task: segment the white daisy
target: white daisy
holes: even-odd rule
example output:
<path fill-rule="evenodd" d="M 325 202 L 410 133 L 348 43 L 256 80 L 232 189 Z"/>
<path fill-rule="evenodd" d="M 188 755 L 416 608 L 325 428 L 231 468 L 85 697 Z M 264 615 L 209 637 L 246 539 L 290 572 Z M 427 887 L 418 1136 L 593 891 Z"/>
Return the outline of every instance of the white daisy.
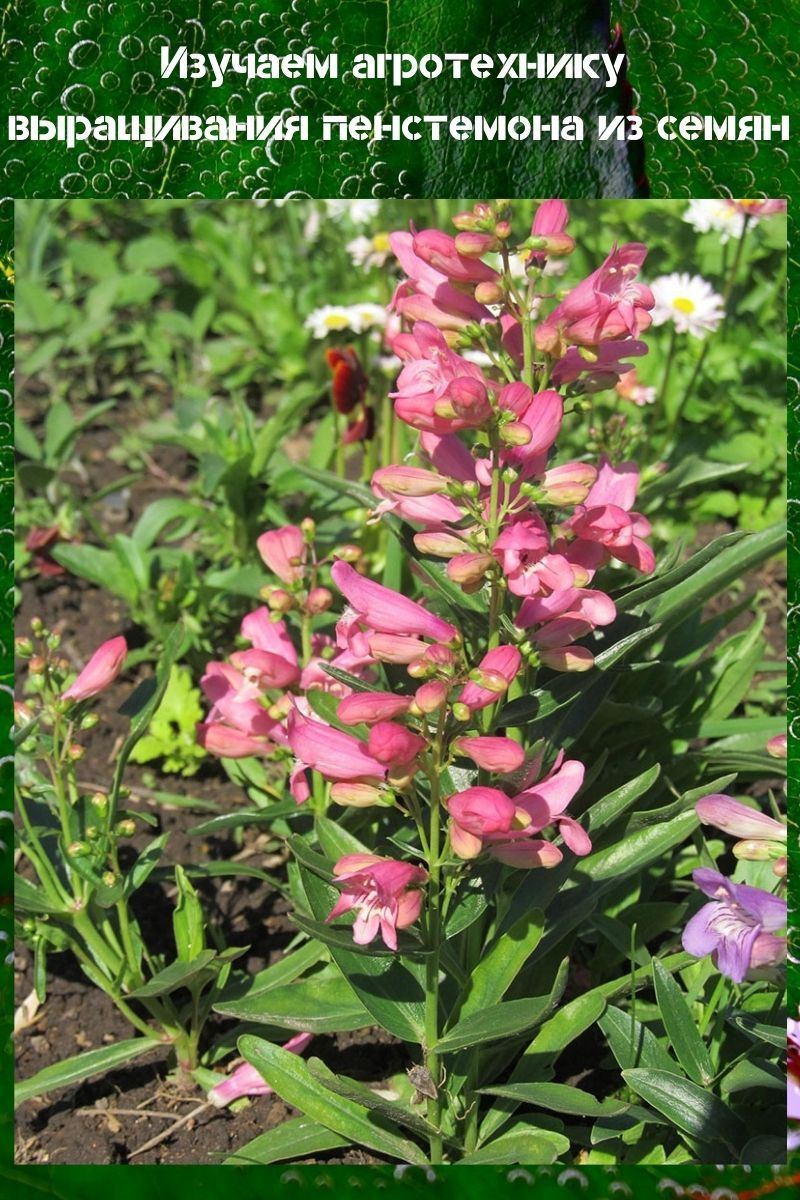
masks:
<path fill-rule="evenodd" d="M 352 200 L 333 199 L 324 201 L 329 216 L 335 220 L 345 217 L 354 225 L 365 225 L 378 215 L 380 208 L 380 201 L 371 199 L 356 199 Z"/>
<path fill-rule="evenodd" d="M 687 273 L 674 273 L 657 278 L 650 284 L 656 304 L 652 312 L 653 324 L 658 326 L 672 320 L 678 333 L 688 333 L 701 339 L 706 333 L 715 331 L 725 315 L 722 298 L 712 287 L 708 281 L 697 275 L 691 276 Z"/>
<path fill-rule="evenodd" d="M 741 236 L 744 225 L 744 214 L 723 199 L 691 199 L 683 217 L 699 234 L 714 231 L 720 233 L 720 242 L 727 242 L 731 237 L 737 239 Z"/>
<path fill-rule="evenodd" d="M 324 338 L 330 334 L 347 330 L 359 331 L 353 324 L 353 312 L 349 307 L 325 305 L 312 311 L 306 319 L 304 325 L 312 334 L 316 338 Z"/>
<path fill-rule="evenodd" d="M 352 329 L 357 332 L 376 328 L 381 329 L 385 326 L 387 318 L 387 311 L 383 306 L 367 302 L 351 305 L 347 310 L 350 314 L 350 324 Z"/>
<path fill-rule="evenodd" d="M 379 232 L 370 237 L 361 235 L 346 244 L 346 248 L 356 266 L 368 268 L 384 266 L 391 252 L 388 232 Z"/>

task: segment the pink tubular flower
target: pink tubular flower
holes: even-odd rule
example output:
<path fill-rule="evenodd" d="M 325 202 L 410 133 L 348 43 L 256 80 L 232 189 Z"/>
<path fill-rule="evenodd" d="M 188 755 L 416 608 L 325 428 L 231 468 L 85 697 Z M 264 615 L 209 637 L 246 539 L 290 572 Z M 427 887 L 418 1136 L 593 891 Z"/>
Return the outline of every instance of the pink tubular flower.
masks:
<path fill-rule="evenodd" d="M 455 627 L 431 613 L 418 603 L 396 592 L 360 575 L 348 564 L 340 560 L 334 563 L 331 573 L 334 582 L 360 618 L 373 632 L 409 636 L 447 642 L 458 640 L 460 636 Z"/>
<path fill-rule="evenodd" d="M 582 785 L 585 773 L 584 765 L 576 760 L 565 760 L 562 750 L 547 775 L 538 782 L 529 786 L 514 798 L 515 806 L 528 814 L 530 822 L 528 832 L 539 832 L 552 823 L 557 824 L 565 843 L 576 855 L 583 856 L 591 851 L 591 841 L 588 835 L 574 819 L 564 815 L 566 809 Z"/>
<path fill-rule="evenodd" d="M 379 782 L 385 779 L 386 767 L 369 754 L 365 744 L 357 738 L 327 725 L 323 722 L 305 717 L 295 706 L 289 713 L 287 720 L 287 732 L 289 745 L 296 757 L 297 763 L 290 776 L 290 789 L 296 802 L 301 805 L 309 796 L 306 768 L 314 769 L 326 779 L 333 782 L 344 781 Z"/>
<path fill-rule="evenodd" d="M 257 548 L 266 566 L 285 583 L 290 584 L 296 582 L 302 577 L 307 548 L 302 531 L 298 527 L 290 525 L 266 532 L 257 539 Z"/>
<path fill-rule="evenodd" d="M 380 721 L 386 721 L 407 712 L 412 702 L 412 697 L 399 696 L 392 693 L 368 692 L 357 692 L 347 697 L 340 702 L 337 709 L 337 716 L 342 723 L 354 725 L 361 723 L 370 725 Z"/>
<path fill-rule="evenodd" d="M 652 550 L 643 540 L 651 531 L 650 523 L 639 513 L 629 511 L 634 503 L 639 480 L 639 471 L 634 463 L 624 463 L 615 469 L 604 455 L 601 462 L 596 481 L 590 490 L 583 505 L 579 506 L 574 516 L 564 526 L 572 532 L 579 543 L 594 543 L 595 548 L 602 547 L 610 556 L 627 563 L 644 573 L 651 573 L 655 566 L 655 558 Z M 586 547 L 589 551 L 588 565 L 600 565 L 604 556 L 592 558 L 592 547 Z"/>
<path fill-rule="evenodd" d="M 388 768 L 408 767 L 413 761 L 426 747 L 425 739 L 415 734 L 400 724 L 389 721 L 380 721 L 370 728 L 368 743 L 369 753 Z"/>
<path fill-rule="evenodd" d="M 357 914 L 353 927 L 353 941 L 361 946 L 372 942 L 379 931 L 386 948 L 397 951 L 397 930 L 407 928 L 419 918 L 423 901 L 421 887 L 428 878 L 426 870 L 409 863 L 367 854 L 353 854 L 339 859 L 333 869 L 336 884 L 342 889 L 342 894 L 326 918 L 327 923 L 355 907 Z"/>
<path fill-rule="evenodd" d="M 523 468 L 523 477 L 543 472 L 547 459 L 547 453 L 558 437 L 563 417 L 563 400 L 557 392 L 549 389 L 535 394 L 524 383 L 514 383 L 504 386 L 498 397 L 498 407 L 515 413 L 518 421 L 530 432 L 530 440 L 523 445 L 507 447 L 503 452 L 503 463 Z"/>
<path fill-rule="evenodd" d="M 520 652 L 515 646 L 507 645 L 490 650 L 482 659 L 478 668 L 479 677 L 477 681 L 471 680 L 464 685 L 458 700 L 472 711 L 476 711 L 496 702 L 499 696 L 507 689 L 518 673 L 522 662 Z"/>
<path fill-rule="evenodd" d="M 725 794 L 711 794 L 698 801 L 695 807 L 698 817 L 703 824 L 708 824 L 738 838 L 786 843 L 787 833 L 786 826 L 763 813 L 738 802 Z"/>
<path fill-rule="evenodd" d="M 392 466 L 375 471 L 371 481 L 372 489 L 380 501 L 375 510 L 376 516 L 388 512 L 396 512 L 404 519 L 427 528 L 439 529 L 442 525 L 459 522 L 463 515 L 461 511 L 448 496 L 441 494 L 446 488 L 447 480 L 435 473 L 419 468 Z"/>
<path fill-rule="evenodd" d="M 394 309 L 401 315 L 418 322 L 422 320 L 445 329 L 459 329 L 474 321 L 492 320 L 491 313 L 470 295 L 454 287 L 446 275 L 425 261 L 415 252 L 412 233 L 396 232 L 390 235 L 390 245 L 408 279 L 398 287 L 392 302 Z"/>
<path fill-rule="evenodd" d="M 466 736 L 455 740 L 454 746 L 458 753 L 468 756 L 482 769 L 501 774 L 516 770 L 523 764 L 525 757 L 524 749 L 517 741 L 510 737 Z"/>
<path fill-rule="evenodd" d="M 86 665 L 73 682 L 62 694 L 62 699 L 69 699 L 77 702 L 94 697 L 105 690 L 119 675 L 124 665 L 127 654 L 127 643 L 122 635 L 103 642 L 93 654 Z"/>
<path fill-rule="evenodd" d="M 253 648 L 249 650 L 233 652 L 230 657 L 230 661 L 234 668 L 242 673 L 246 679 L 252 680 L 262 689 L 282 689 L 293 685 L 300 679 L 300 672 L 298 666 L 277 654 Z"/>
<path fill-rule="evenodd" d="M 520 596 L 536 595 L 542 592 L 558 591 L 573 587 L 580 577 L 580 573 L 564 555 L 550 553 L 550 534 L 542 518 L 536 512 L 508 523 L 494 543 L 492 550 L 500 563 L 512 594 Z"/>
<path fill-rule="evenodd" d="M 536 343 L 538 348 L 561 358 L 568 345 L 596 346 L 600 342 L 629 335 L 636 336 L 651 325 L 650 309 L 654 308 L 654 298 L 649 288 L 634 281 L 647 253 L 646 247 L 636 242 L 619 247 L 615 246 L 601 266 L 581 283 L 577 285 L 536 330 Z"/>
<path fill-rule="evenodd" d="M 787 208 L 787 200 L 737 200 L 733 199 L 724 201 L 730 207 L 748 216 L 759 218 L 785 212 Z"/>
<path fill-rule="evenodd" d="M 643 341 L 628 338 L 618 341 L 606 341 L 597 346 L 590 357 L 585 357 L 578 347 L 570 347 L 553 368 L 551 379 L 554 386 L 564 386 L 584 377 L 585 391 L 592 392 L 612 387 L 618 379 L 631 371 L 633 365 L 626 360 L 631 357 L 640 357 L 648 353 L 648 347 Z M 596 386 L 598 380 L 602 383 L 602 387 Z"/>
<path fill-rule="evenodd" d="M 711 869 L 702 868 L 692 872 L 692 878 L 701 891 L 711 898 L 687 923 L 682 936 L 683 949 L 697 958 L 712 954 L 717 971 L 738 983 L 743 982 L 749 971 L 778 965 L 786 958 L 787 942 L 785 937 L 775 936 L 776 931 L 786 926 L 787 904 L 785 900 L 762 889 L 743 884 L 737 884 Z"/>
<path fill-rule="evenodd" d="M 232 1074 L 209 1090 L 207 1098 L 212 1105 L 221 1108 L 244 1096 L 259 1096 L 272 1094 L 273 1090 L 253 1066 L 245 1062 L 235 1069 Z M 305 1050 L 313 1039 L 313 1033 L 303 1032 L 295 1035 L 284 1044 L 282 1049 L 299 1055 Z"/>
<path fill-rule="evenodd" d="M 500 277 L 495 270 L 482 262 L 479 257 L 465 257 L 459 253 L 456 244 L 456 239 L 436 229 L 428 229 L 412 236 L 412 248 L 417 257 L 454 282 L 463 283 L 496 282 Z"/>
<path fill-rule="evenodd" d="M 196 727 L 196 741 L 209 752 L 219 757 L 232 759 L 248 757 L 268 753 L 274 749 L 274 745 L 262 738 L 253 736 L 235 727 L 226 725 L 219 721 L 198 723 Z"/>
<path fill-rule="evenodd" d="M 446 492 L 448 481 L 446 477 L 433 471 L 396 464 L 381 468 L 374 473 L 371 481 L 373 489 L 377 486 L 383 491 L 393 495 L 415 497 L 428 497 Z"/>
<path fill-rule="evenodd" d="M 450 837 L 452 849 L 460 858 L 469 859 L 477 857 L 484 848 L 484 840 L 493 835 L 510 836 L 516 820 L 519 828 L 526 824 L 524 813 L 521 821 L 517 821 L 517 809 L 515 803 L 504 793 L 495 788 L 476 786 L 452 795 L 445 801 L 450 817 Z"/>
<path fill-rule="evenodd" d="M 454 381 L 472 380 L 485 387 L 486 382 L 479 367 L 455 353 L 439 330 L 427 320 L 417 320 L 413 334 L 399 335 L 393 343 L 395 351 L 405 363 L 397 379 L 397 391 L 391 394 L 395 402 L 395 411 L 402 420 L 420 430 L 443 434 L 469 427 L 470 421 L 456 417 L 437 416 L 436 407 Z"/>
<path fill-rule="evenodd" d="M 224 724 L 250 737 L 273 737 L 278 723 L 269 714 L 261 702 L 261 687 L 229 663 L 209 662 L 201 679 L 201 688 L 212 705 L 208 720 L 211 725 Z"/>
<path fill-rule="evenodd" d="M 574 505 L 585 501 L 587 495 L 597 476 L 597 468 L 590 464 L 579 462 L 571 462 L 557 466 L 545 471 L 539 483 L 542 502 L 557 507 Z"/>

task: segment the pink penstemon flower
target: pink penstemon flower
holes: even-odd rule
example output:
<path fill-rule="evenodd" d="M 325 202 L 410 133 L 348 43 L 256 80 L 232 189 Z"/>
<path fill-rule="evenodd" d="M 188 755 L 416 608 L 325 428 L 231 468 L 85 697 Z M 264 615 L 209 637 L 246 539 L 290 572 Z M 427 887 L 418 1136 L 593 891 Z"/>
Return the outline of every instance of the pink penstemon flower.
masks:
<path fill-rule="evenodd" d="M 257 540 L 258 551 L 268 568 L 286 584 L 294 584 L 302 578 L 308 548 L 301 528 L 294 526 L 287 526 L 265 532 Z"/>
<path fill-rule="evenodd" d="M 95 697 L 109 687 L 122 670 L 127 656 L 127 644 L 124 637 L 118 636 L 101 644 L 70 686 L 62 694 L 62 699 L 78 702 Z"/>
<path fill-rule="evenodd" d="M 428 879 L 427 871 L 410 863 L 368 854 L 354 854 L 341 857 L 333 867 L 334 881 L 343 893 L 325 919 L 329 922 L 355 908 L 357 914 L 353 927 L 353 939 L 356 944 L 364 945 L 372 942 L 379 932 L 386 948 L 397 951 L 397 930 L 407 928 L 419 918 L 423 902 L 422 886 Z"/>

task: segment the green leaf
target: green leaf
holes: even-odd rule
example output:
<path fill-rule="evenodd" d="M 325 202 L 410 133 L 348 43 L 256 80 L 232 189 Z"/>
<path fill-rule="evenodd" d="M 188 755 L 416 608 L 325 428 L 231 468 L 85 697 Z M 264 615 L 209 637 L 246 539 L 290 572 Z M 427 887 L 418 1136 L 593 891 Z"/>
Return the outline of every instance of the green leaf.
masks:
<path fill-rule="evenodd" d="M 782 1092 L 786 1092 L 786 1075 L 778 1066 L 761 1058 L 738 1062 L 731 1070 L 727 1072 L 720 1082 L 721 1093 L 725 1096 L 754 1088 L 776 1090 Z"/>
<path fill-rule="evenodd" d="M 163 1049 L 163 1043 L 155 1039 L 138 1037 L 86 1052 L 50 1065 L 28 1079 L 19 1082 L 15 1087 L 14 1100 L 15 1107 L 24 1101 L 47 1092 L 73 1085 L 93 1076 L 107 1072 L 156 1048 Z"/>
<path fill-rule="evenodd" d="M 610 1004 L 598 1023 L 619 1066 L 623 1069 L 641 1067 L 678 1073 L 677 1065 L 666 1050 L 648 1027 L 637 1020 L 629 1013 Z"/>
<path fill-rule="evenodd" d="M 341 1137 L 322 1125 L 305 1117 L 293 1117 L 253 1139 L 223 1161 L 223 1165 L 231 1166 L 264 1165 L 291 1159 L 302 1160 L 325 1151 L 350 1146 L 349 1138 Z"/>
<path fill-rule="evenodd" d="M 186 987 L 211 965 L 217 956 L 214 950 L 208 949 L 202 951 L 196 958 L 188 962 L 177 960 L 154 975 L 147 983 L 127 994 L 128 998 L 150 998 L 168 994 L 182 987 Z"/>
<path fill-rule="evenodd" d="M 622 878 L 627 874 L 645 867 L 685 840 L 698 825 L 698 819 L 694 811 L 682 813 L 661 825 L 654 825 L 640 829 L 608 847 L 595 852 L 582 860 L 576 874 L 584 875 L 596 882 Z"/>
<path fill-rule="evenodd" d="M 648 792 L 659 778 L 661 771 L 660 764 L 656 764 L 638 776 L 609 793 L 593 804 L 588 810 L 587 814 L 589 822 L 588 828 L 591 833 L 595 834 L 601 829 L 610 824 L 626 811 L 635 801 Z"/>
<path fill-rule="evenodd" d="M 36 886 L 20 875 L 16 875 L 14 885 L 14 897 L 17 908 L 22 912 L 34 914 L 56 914 L 66 912 L 65 908 L 51 899 L 44 890 Z"/>
<path fill-rule="evenodd" d="M 484 1011 L 477 1011 L 463 1018 L 439 1039 L 435 1046 L 438 1052 L 445 1053 L 466 1048 L 502 1038 L 515 1036 L 527 1031 L 539 1022 L 549 1006 L 549 996 L 541 996 L 533 999 L 528 998 L 496 1003 Z"/>
<path fill-rule="evenodd" d="M 299 813 L 301 809 L 293 799 L 268 804 L 264 807 L 252 809 L 239 809 L 232 812 L 219 814 L 189 828 L 188 833 L 193 836 L 214 834 L 225 830 L 253 825 L 270 825 L 279 819 Z"/>
<path fill-rule="evenodd" d="M 52 548 L 52 557 L 74 575 L 110 592 L 124 600 L 129 605 L 135 603 L 137 592 L 136 580 L 132 571 L 111 552 L 94 546 L 65 543 L 60 543 Z"/>
<path fill-rule="evenodd" d="M 205 918 L 196 889 L 191 884 L 183 868 L 176 864 L 175 869 L 175 880 L 178 891 L 177 900 L 172 916 L 174 938 L 179 961 L 186 963 L 194 963 L 205 950 Z"/>
<path fill-rule="evenodd" d="M 643 1100 L 668 1119 L 679 1129 L 693 1138 L 706 1143 L 723 1143 L 738 1152 L 745 1139 L 745 1127 L 738 1117 L 720 1100 L 711 1093 L 679 1075 L 664 1071 L 641 1068 L 635 1068 L 622 1071 L 624 1080 Z"/>
<path fill-rule="evenodd" d="M 760 532 L 746 535 L 735 544 L 722 549 L 717 555 L 694 571 L 685 579 L 656 598 L 647 608 L 650 618 L 659 622 L 666 629 L 675 625 L 698 610 L 707 600 L 723 591 L 764 561 L 781 552 L 785 545 L 786 533 L 784 522 L 779 522 Z"/>
<path fill-rule="evenodd" d="M 182 622 L 178 622 L 172 629 L 166 640 L 157 668 L 155 681 L 149 680 L 143 681 L 148 687 L 139 686 L 120 709 L 123 714 L 131 717 L 131 726 L 129 734 L 121 749 L 117 760 L 112 787 L 112 797 L 116 801 L 127 761 L 135 745 L 146 732 L 152 718 L 159 705 L 168 685 L 171 668 L 182 648 L 185 632 Z"/>
<path fill-rule="evenodd" d="M 370 1111 L 376 1112 L 391 1122 L 407 1128 L 421 1137 L 427 1138 L 435 1129 L 419 1113 L 405 1107 L 400 1103 L 387 1099 L 374 1090 L 349 1078 L 333 1073 L 319 1058 L 312 1057 L 307 1060 L 309 1073 L 331 1091 L 355 1102 Z"/>
<path fill-rule="evenodd" d="M 264 424 L 256 437 L 250 471 L 252 478 L 261 478 L 273 454 L 278 447 L 316 398 L 316 389 L 312 386 L 304 385 L 288 396 L 282 398 L 274 414 Z"/>
<path fill-rule="evenodd" d="M 480 1089 L 485 1094 L 509 1098 L 553 1111 L 576 1116 L 594 1117 L 614 1115 L 627 1111 L 629 1105 L 622 1101 L 613 1099 L 601 1100 L 578 1088 L 561 1084 L 545 1082 L 541 1083 L 520 1083 Z"/>
<path fill-rule="evenodd" d="M 541 1129 L 519 1122 L 515 1127 L 462 1158 L 458 1165 L 520 1164 L 527 1165 L 543 1165 L 555 1162 L 559 1156 L 568 1153 L 570 1146 L 568 1138 L 554 1131 Z"/>
<path fill-rule="evenodd" d="M 783 1050 L 786 1050 L 786 1036 L 785 1027 L 761 1021 L 749 1013 L 740 1012 L 729 1015 L 727 1019 L 733 1025 L 755 1041 L 775 1046 Z"/>
<path fill-rule="evenodd" d="M 404 1162 L 425 1165 L 426 1157 L 415 1143 L 381 1128 L 374 1121 L 366 1108 L 323 1087 L 318 1079 L 311 1074 L 306 1063 L 295 1054 L 251 1035 L 244 1035 L 239 1042 L 240 1052 L 285 1102 L 351 1142 Z"/>
<path fill-rule="evenodd" d="M 461 1007 L 459 1021 L 470 1015 L 489 1009 L 499 1001 L 514 981 L 527 960 L 536 948 L 544 932 L 544 915 L 541 910 L 534 909 L 518 920 L 508 930 L 501 930 L 494 942 L 483 954 L 472 974 L 469 989 Z"/>
<path fill-rule="evenodd" d="M 318 1033 L 342 1032 L 363 1028 L 372 1024 L 373 1019 L 338 972 L 329 971 L 235 1000 L 217 1002 L 214 1006 L 215 1011 L 242 1021 L 273 1025 L 281 1028 Z"/>
<path fill-rule="evenodd" d="M 235 994 L 231 997 L 240 1000 L 249 999 L 254 1001 L 256 996 L 277 987 L 290 983 L 307 969 L 328 958 L 325 948 L 313 942 L 308 942 L 296 948 L 287 950 L 284 957 L 253 976 L 248 977 L 247 993 L 244 997 L 241 992 L 242 982 L 239 976 L 231 986 L 231 991 Z M 225 992 L 219 999 L 226 1000 Z"/>
<path fill-rule="evenodd" d="M 715 1074 L 705 1045 L 697 1029 L 692 1012 L 679 986 L 670 973 L 666 971 L 658 959 L 654 957 L 652 965 L 656 999 L 670 1046 L 687 1075 L 699 1085 L 709 1086 Z"/>
<path fill-rule="evenodd" d="M 142 551 L 151 548 L 158 537 L 169 524 L 177 520 L 184 521 L 179 532 L 184 536 L 204 515 L 204 511 L 200 505 L 176 497 L 163 497 L 149 504 L 138 520 L 132 532 L 132 539 Z"/>
<path fill-rule="evenodd" d="M 164 833 L 157 836 L 150 841 L 145 849 L 139 856 L 125 879 L 123 887 L 123 895 L 126 900 L 139 888 L 143 885 L 158 864 L 169 839 L 170 833 Z"/>

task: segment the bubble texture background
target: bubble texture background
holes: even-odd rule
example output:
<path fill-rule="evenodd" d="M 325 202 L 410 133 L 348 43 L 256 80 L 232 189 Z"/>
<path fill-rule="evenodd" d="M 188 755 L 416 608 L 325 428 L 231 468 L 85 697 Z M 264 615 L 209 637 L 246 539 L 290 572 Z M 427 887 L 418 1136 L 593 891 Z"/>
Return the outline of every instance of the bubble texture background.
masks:
<path fill-rule="evenodd" d="M 596 125 L 596 114 L 615 115 L 620 109 L 621 89 L 607 89 L 598 81 L 435 80 L 397 92 L 384 81 L 352 80 L 347 70 L 355 52 L 407 51 L 421 56 L 431 51 L 605 51 L 608 47 L 608 13 L 604 0 L 553 0 L 545 16 L 538 5 L 518 1 L 495 5 L 482 0 L 344 0 L 337 3 L 295 0 L 289 4 L 222 0 L 107 0 L 95 3 L 61 0 L 61 4 L 22 3 L 6 11 L 4 44 L 10 112 L 51 117 L 61 112 L 84 115 L 204 113 L 226 115 L 308 113 L 313 127 L 322 113 L 372 114 L 577 113 Z M 265 197 L 272 195 L 371 196 L 498 194 L 631 195 L 635 191 L 624 144 L 559 144 L 328 142 L 315 138 L 308 142 L 218 143 L 160 143 L 150 146 L 89 140 L 71 150 L 57 143 L 5 143 L 0 154 L 0 170 L 6 193 L 14 196 Z M 160 48 L 182 46 L 197 52 L 286 53 L 312 49 L 320 54 L 339 53 L 339 80 L 252 80 L 231 71 L 219 89 L 206 80 L 160 79 Z"/>
<path fill-rule="evenodd" d="M 167 82 L 158 77 L 159 46 L 185 44 L 196 51 L 338 51 L 343 63 L 356 51 L 592 51 L 608 49 L 608 0 L 551 0 L 545 7 L 526 0 L 304 0 L 235 0 L 104 0 L 100 2 L 17 0 L 0 11 L 0 53 L 9 111 L 30 114 L 213 113 L 342 112 L 457 113 L 578 113 L 592 126 L 599 112 L 611 116 L 634 105 L 644 118 L 647 176 L 653 196 L 790 195 L 798 189 L 798 160 L 785 144 L 664 142 L 654 135 L 656 116 L 692 113 L 766 112 L 775 116 L 798 109 L 796 10 L 779 0 L 659 0 L 625 0 L 610 14 L 624 25 L 632 89 L 601 89 L 589 83 L 437 80 L 396 93 L 380 81 L 251 81 L 232 74 L 218 90 L 205 81 Z M 88 142 L 70 150 L 52 143 L 0 145 L 0 247 L 5 262 L 13 241 L 13 197 L 192 197 L 492 195 L 634 196 L 646 186 L 623 144 L 572 144 L 370 143 L 162 144 L 152 147 Z M 769 1169 L 690 1167 L 660 1169 L 473 1168 L 466 1172 L 278 1166 L 240 1170 L 235 1182 L 243 1200 L 260 1200 L 264 1193 L 359 1195 L 371 1187 L 392 1195 L 415 1195 L 476 1200 L 492 1187 L 539 1200 L 627 1200 L 710 1193 L 714 1200 L 726 1200 L 769 1179 Z M 8 802 L 12 600 L 11 379 L 13 362 L 12 287 L 0 277 L 0 809 Z M 800 726 L 800 590 L 800 366 L 796 218 L 790 204 L 790 522 L 791 770 L 796 787 Z M 42 1193 L 69 1200 L 103 1195 L 108 1167 L 14 1168 L 11 1164 L 10 972 L 0 966 L 0 1186 L 26 1199 Z M 169 1180 L 177 1200 L 216 1192 L 226 1184 L 216 1167 L 185 1167 Z M 113 1187 L 121 1200 L 159 1192 L 146 1169 L 114 1172 Z M 12 859 L 0 849 L 0 928 L 7 927 Z M 795 837 L 794 880 L 800 870 Z"/>

